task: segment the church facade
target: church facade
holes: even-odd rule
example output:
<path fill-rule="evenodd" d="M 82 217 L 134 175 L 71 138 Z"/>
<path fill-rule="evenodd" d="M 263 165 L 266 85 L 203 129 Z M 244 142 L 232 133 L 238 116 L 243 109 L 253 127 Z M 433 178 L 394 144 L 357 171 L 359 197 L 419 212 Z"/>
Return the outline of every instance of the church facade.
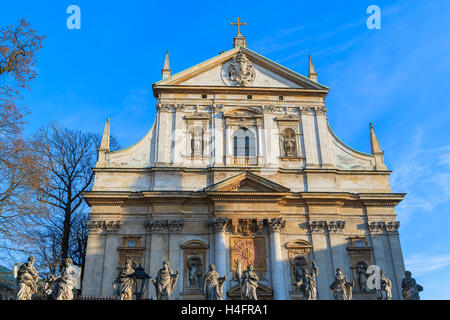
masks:
<path fill-rule="evenodd" d="M 371 153 L 367 154 L 350 148 L 337 138 L 328 124 L 325 100 L 329 89 L 320 84 L 310 57 L 308 76 L 302 76 L 248 49 L 244 37 L 239 34 L 234 40 L 232 49 L 186 70 L 172 76 L 167 53 L 161 81 L 153 83 L 153 94 L 157 101 L 156 121 L 145 137 L 133 146 L 119 151 L 109 151 L 109 118 L 101 142 L 93 189 L 82 194 L 91 208 L 87 252 L 82 294 L 86 297 L 109 297 L 113 295 L 113 283 L 127 259 L 131 259 L 135 266 L 141 265 L 154 278 L 166 259 L 179 274 L 171 299 L 203 299 L 203 280 L 210 264 L 214 264 L 220 276 L 227 275 L 223 288 L 224 299 L 240 299 L 239 285 L 234 275 L 239 262 L 244 270 L 250 263 L 259 276 L 258 299 L 303 299 L 302 293 L 295 284 L 300 266 L 314 263 L 318 267 L 317 285 L 317 299 L 334 299 L 330 288 L 336 269 L 341 268 L 348 279 L 354 282 L 353 299 L 375 299 L 375 293 L 366 286 L 364 273 L 370 265 L 378 265 L 392 282 L 392 299 L 401 299 L 401 281 L 405 270 L 398 232 L 399 225 L 394 208 L 405 196 L 390 190 L 389 175 L 374 129 L 370 126 Z M 155 298 L 155 288 L 150 284 L 146 296 Z"/>

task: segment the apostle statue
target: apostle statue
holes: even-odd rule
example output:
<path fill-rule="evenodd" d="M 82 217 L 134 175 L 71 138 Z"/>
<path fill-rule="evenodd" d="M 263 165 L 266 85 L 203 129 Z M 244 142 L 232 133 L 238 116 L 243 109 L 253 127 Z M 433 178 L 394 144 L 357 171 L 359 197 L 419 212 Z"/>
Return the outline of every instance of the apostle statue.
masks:
<path fill-rule="evenodd" d="M 366 292 L 368 291 L 367 282 L 369 275 L 367 272 L 368 266 L 364 261 L 359 261 L 356 265 L 356 269 L 357 281 L 359 289 L 362 292 Z"/>
<path fill-rule="evenodd" d="M 127 259 L 124 266 L 116 279 L 113 284 L 115 295 L 119 300 L 132 300 L 133 290 L 134 279 L 130 275 L 134 273 L 135 270 L 132 267 L 132 259 Z"/>
<path fill-rule="evenodd" d="M 392 296 L 392 283 L 384 274 L 384 270 L 380 269 L 380 289 L 376 289 L 376 295 L 378 300 L 391 300 Z"/>
<path fill-rule="evenodd" d="M 170 262 L 166 260 L 163 263 L 163 268 L 160 269 L 155 279 L 151 279 L 156 289 L 157 299 L 160 300 L 169 300 L 171 294 L 178 279 L 179 275 L 179 271 L 178 268 L 175 274 L 170 267 Z"/>
<path fill-rule="evenodd" d="M 331 284 L 330 288 L 333 292 L 333 296 L 335 300 L 352 300 L 352 293 L 353 283 L 348 281 L 341 268 L 337 268 L 336 273 L 334 280 L 335 281 Z"/>
<path fill-rule="evenodd" d="M 31 300 L 33 294 L 37 292 L 38 272 L 34 265 L 35 259 L 32 255 L 28 258 L 28 262 L 20 264 L 19 263 L 15 263 L 13 272 L 16 279 L 18 290 L 19 288 L 17 295 L 16 300 Z"/>
<path fill-rule="evenodd" d="M 402 281 L 402 294 L 404 299 L 407 300 L 420 300 L 419 291 L 423 291 L 423 287 L 417 284 L 410 271 L 406 271 L 405 273 L 405 277 Z"/>
<path fill-rule="evenodd" d="M 220 277 L 216 270 L 214 263 L 209 266 L 209 270 L 205 276 L 204 283 L 204 294 L 206 300 L 223 300 L 223 285 L 227 278 L 226 275 Z"/>
<path fill-rule="evenodd" d="M 76 287 L 79 282 L 80 274 L 80 269 L 74 266 L 73 267 L 73 262 L 71 258 L 66 258 L 63 263 L 60 273 L 55 279 L 54 277 L 55 285 L 54 300 L 73 300 L 74 296 L 73 291 Z"/>
<path fill-rule="evenodd" d="M 244 300 L 257 300 L 257 295 L 256 290 L 258 286 L 259 277 L 255 271 L 253 265 L 249 264 L 248 266 L 247 264 L 247 270 L 243 272 L 240 279 L 242 280 L 240 281 L 241 287 L 241 295 Z"/>
<path fill-rule="evenodd" d="M 302 275 L 299 280 L 294 285 L 298 287 L 303 292 L 305 300 L 317 300 L 317 281 L 316 279 L 318 275 L 318 269 L 316 266 L 314 261 L 312 261 L 312 269 L 310 272 L 307 265 L 302 265 Z"/>

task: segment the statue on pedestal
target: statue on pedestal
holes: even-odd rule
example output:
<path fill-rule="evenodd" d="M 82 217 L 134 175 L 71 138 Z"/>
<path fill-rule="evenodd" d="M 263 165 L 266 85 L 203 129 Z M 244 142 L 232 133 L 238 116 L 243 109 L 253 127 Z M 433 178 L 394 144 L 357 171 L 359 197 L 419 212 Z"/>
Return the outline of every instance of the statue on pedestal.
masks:
<path fill-rule="evenodd" d="M 35 259 L 32 255 L 28 258 L 28 262 L 22 264 L 16 263 L 13 270 L 14 276 L 16 279 L 18 290 L 19 288 L 17 295 L 16 300 L 31 300 L 33 294 L 37 292 L 38 272 L 34 265 Z"/>
<path fill-rule="evenodd" d="M 216 268 L 214 264 L 211 264 L 207 273 L 204 280 L 204 293 L 206 300 L 223 300 L 223 285 L 227 278 L 225 274 L 222 278 L 216 271 Z"/>
<path fill-rule="evenodd" d="M 132 267 L 132 259 L 127 259 L 125 263 L 124 267 L 120 272 L 113 284 L 115 295 L 119 300 L 132 300 L 133 290 L 134 279 L 129 276 L 134 273 L 135 270 Z"/>
<path fill-rule="evenodd" d="M 341 268 L 337 268 L 335 277 L 334 281 L 331 285 L 330 288 L 333 292 L 333 296 L 335 300 L 352 300 L 352 293 L 353 283 L 348 281 Z"/>
<path fill-rule="evenodd" d="M 241 282 L 241 294 L 244 300 L 258 300 L 256 290 L 258 286 L 259 277 L 255 271 L 253 265 L 249 264 L 247 267 L 247 270 L 243 272 L 240 279 L 241 279 L 240 284 Z"/>
<path fill-rule="evenodd" d="M 391 300 L 392 296 L 392 282 L 384 275 L 384 271 L 380 269 L 380 289 L 376 289 L 376 295 L 378 300 Z"/>
<path fill-rule="evenodd" d="M 171 294 L 178 279 L 179 275 L 179 271 L 178 268 L 175 274 L 170 267 L 170 262 L 166 260 L 163 263 L 163 268 L 160 269 L 155 279 L 151 279 L 156 289 L 157 299 L 160 300 L 169 300 Z"/>
<path fill-rule="evenodd" d="M 63 263 L 63 265 L 59 275 L 53 279 L 55 282 L 55 287 L 56 289 L 54 295 L 54 300 L 73 300 L 74 296 L 73 291 L 79 281 L 80 273 L 80 269 L 73 267 L 73 262 L 71 258 L 66 258 Z"/>
<path fill-rule="evenodd" d="M 410 271 L 406 271 L 405 273 L 405 277 L 402 281 L 402 294 L 404 299 L 407 300 L 420 300 L 419 291 L 423 291 L 423 287 L 417 284 Z"/>
<path fill-rule="evenodd" d="M 313 270 L 309 271 L 307 265 L 302 265 L 302 274 L 299 279 L 294 285 L 296 286 L 303 292 L 305 300 L 317 300 L 317 283 L 316 278 L 318 275 L 318 269 L 316 266 L 314 261 L 312 261 L 312 269 Z"/>

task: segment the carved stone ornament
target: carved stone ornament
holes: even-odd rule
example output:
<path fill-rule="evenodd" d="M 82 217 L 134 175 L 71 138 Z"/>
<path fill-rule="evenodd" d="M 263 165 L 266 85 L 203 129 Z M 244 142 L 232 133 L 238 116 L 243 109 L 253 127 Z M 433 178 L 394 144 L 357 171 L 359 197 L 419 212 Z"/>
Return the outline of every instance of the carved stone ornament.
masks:
<path fill-rule="evenodd" d="M 228 74 L 229 78 L 235 85 L 242 86 L 250 85 L 254 80 L 256 74 L 251 62 L 249 60 L 243 53 L 239 52 L 231 62 L 228 68 Z"/>

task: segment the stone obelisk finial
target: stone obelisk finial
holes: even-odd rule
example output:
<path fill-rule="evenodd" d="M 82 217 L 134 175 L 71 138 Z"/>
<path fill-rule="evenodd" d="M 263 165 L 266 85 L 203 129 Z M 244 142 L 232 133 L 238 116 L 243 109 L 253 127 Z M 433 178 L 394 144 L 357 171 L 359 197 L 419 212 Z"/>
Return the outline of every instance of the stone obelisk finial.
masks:
<path fill-rule="evenodd" d="M 309 56 L 309 71 L 308 78 L 316 82 L 318 81 L 318 76 L 316 72 L 310 55 Z"/>
<path fill-rule="evenodd" d="M 371 152 L 375 157 L 375 169 L 378 170 L 387 170 L 387 168 L 385 164 L 384 165 L 384 160 L 383 156 L 384 152 L 381 149 L 377 138 L 373 127 L 372 123 L 370 123 L 370 134 L 371 148 Z"/>
<path fill-rule="evenodd" d="M 164 66 L 162 70 L 162 78 L 163 80 L 169 78 L 171 75 L 171 71 L 169 63 L 169 51 L 166 51 L 166 54 Z"/>

